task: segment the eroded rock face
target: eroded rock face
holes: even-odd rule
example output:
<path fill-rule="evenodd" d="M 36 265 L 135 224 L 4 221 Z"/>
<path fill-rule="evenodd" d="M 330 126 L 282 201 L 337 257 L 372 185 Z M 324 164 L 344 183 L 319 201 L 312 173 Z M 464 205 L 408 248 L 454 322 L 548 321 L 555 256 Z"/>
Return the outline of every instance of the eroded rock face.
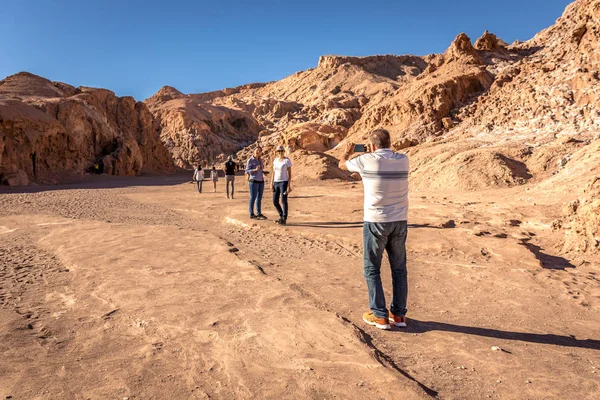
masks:
<path fill-rule="evenodd" d="M 249 110 L 239 109 L 234 102 L 230 101 L 229 107 L 200 102 L 192 95 L 177 94 L 173 97 L 168 93 L 176 93 L 169 88 L 164 88 L 145 102 L 160 125 L 160 136 L 165 146 L 169 151 L 174 164 L 183 168 L 190 168 L 199 163 L 214 162 L 225 157 L 256 141 L 262 128 Z"/>
<path fill-rule="evenodd" d="M 252 146 L 261 145 L 269 153 L 276 144 L 286 144 L 292 152 L 303 149 L 339 155 L 338 143 L 347 139 L 362 144 L 373 129 L 384 128 L 391 132 L 393 148 L 400 150 L 446 137 L 461 141 L 476 137 L 480 146 L 498 143 L 499 148 L 490 153 L 485 150 L 470 154 L 472 143 L 457 145 L 458 149 L 452 156 L 448 171 L 459 169 L 461 163 L 488 165 L 488 170 L 475 182 L 459 175 L 456 187 L 479 189 L 489 186 L 505 186 L 518 185 L 529 180 L 528 174 L 538 171 L 537 160 L 545 156 L 535 149 L 503 159 L 502 143 L 516 141 L 551 142 L 556 133 L 568 131 L 574 134 L 600 125 L 598 63 L 598 0 L 581 0 L 570 6 L 556 24 L 529 41 L 510 46 L 488 30 L 473 44 L 466 34 L 459 34 L 444 53 L 422 57 L 389 55 L 364 57 L 322 56 L 316 68 L 298 72 L 280 81 L 246 86 L 203 94 L 184 95 L 171 88 L 166 88 L 146 102 L 163 123 L 163 137 L 178 165 L 186 165 L 196 157 L 218 159 L 252 141 Z M 201 120 L 210 122 L 207 127 L 198 121 L 195 131 L 178 119 L 195 119 L 199 109 L 204 110 Z M 248 130 L 230 129 L 221 121 L 246 118 Z M 335 141 L 323 136 L 321 128 L 300 129 L 309 126 L 336 129 Z M 193 100 L 195 104 L 176 105 L 182 96 Z M 522 164 L 528 173 L 522 174 L 510 166 Z M 227 116 L 213 112 L 211 107 L 216 107 Z M 437 149 L 443 153 L 449 150 L 442 146 Z M 517 148 L 530 148 L 522 142 Z M 172 111 L 164 112 L 168 102 Z"/>
<path fill-rule="evenodd" d="M 494 34 L 491 33 L 486 30 L 482 36 L 476 40 L 475 45 L 474 43 L 474 48 L 481 51 L 494 51 L 506 48 L 506 43 L 500 39 Z"/>
<path fill-rule="evenodd" d="M 565 241 L 564 250 L 581 252 L 600 253 L 600 177 L 595 177 L 585 188 L 582 196 L 578 199 L 566 205 L 564 209 L 566 217 L 570 225 L 565 234 Z"/>
<path fill-rule="evenodd" d="M 469 37 L 464 32 L 458 35 L 444 54 L 444 61 L 447 63 L 455 61 L 459 61 L 468 64 L 473 64 L 478 65 L 483 64 L 481 57 L 473 46 Z"/>
<path fill-rule="evenodd" d="M 395 142 L 401 139 L 414 140 L 422 143 L 429 137 L 440 135 L 451 127 L 452 114 L 485 92 L 493 83 L 494 77 L 486 68 L 482 59 L 465 34 L 460 34 L 443 55 L 426 57 L 430 66 L 412 80 L 405 82 L 399 90 L 380 101 L 371 100 L 362 111 L 362 118 L 353 125 L 349 133 L 355 142 L 365 140 L 371 130 L 382 127 L 389 130 Z"/>
<path fill-rule="evenodd" d="M 136 102 L 132 97 L 119 98 L 107 90 L 81 87 L 77 88 L 61 83 L 55 83 L 29 73 L 20 73 L 0 81 L 0 135 L 3 149 L 0 161 L 0 181 L 6 184 L 25 184 L 29 181 L 42 183 L 62 181 L 90 172 L 96 164 L 107 173 L 118 175 L 137 175 L 143 171 L 165 173 L 173 169 L 172 163 L 158 137 L 158 129 L 153 117 L 143 103 Z"/>
<path fill-rule="evenodd" d="M 471 110 L 467 110 L 461 118 L 468 119 L 471 132 L 480 131 L 488 132 L 492 135 L 552 135 L 564 132 L 574 133 L 600 129 L 600 76 L 598 72 L 600 65 L 600 2 L 596 0 L 581 0 L 571 4 L 553 26 L 541 32 L 530 41 L 510 46 L 509 50 L 525 56 L 517 62 L 499 62 L 500 67 L 495 81 L 486 95 L 481 97 Z"/>
<path fill-rule="evenodd" d="M 335 126 L 312 123 L 304 123 L 292 126 L 283 133 L 281 140 L 288 150 L 293 152 L 298 149 L 302 149 L 311 151 L 324 152 L 334 148 L 346 136 L 347 130 L 340 126 Z"/>

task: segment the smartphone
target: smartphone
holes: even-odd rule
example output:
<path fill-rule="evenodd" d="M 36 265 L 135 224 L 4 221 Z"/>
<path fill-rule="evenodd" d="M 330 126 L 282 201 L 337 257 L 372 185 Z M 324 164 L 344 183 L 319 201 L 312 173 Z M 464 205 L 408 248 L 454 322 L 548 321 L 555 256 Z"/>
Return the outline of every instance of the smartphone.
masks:
<path fill-rule="evenodd" d="M 367 152 L 366 145 L 364 144 L 355 144 L 354 148 L 354 152 L 361 153 Z"/>

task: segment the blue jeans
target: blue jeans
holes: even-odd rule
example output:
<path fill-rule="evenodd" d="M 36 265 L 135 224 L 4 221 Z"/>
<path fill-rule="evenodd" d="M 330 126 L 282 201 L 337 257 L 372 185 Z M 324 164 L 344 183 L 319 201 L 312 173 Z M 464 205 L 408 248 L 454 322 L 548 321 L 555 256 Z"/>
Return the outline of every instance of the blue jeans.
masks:
<path fill-rule="evenodd" d="M 284 181 L 280 182 L 273 182 L 273 203 L 279 214 L 280 218 L 286 220 L 288 215 L 288 193 L 287 195 L 288 181 Z M 279 200 L 281 196 L 281 202 L 281 206 Z"/>
<path fill-rule="evenodd" d="M 363 231 L 363 252 L 364 276 L 366 280 L 368 289 L 370 308 L 375 316 L 379 318 L 388 317 L 388 311 L 380 275 L 380 269 L 384 248 L 387 252 L 392 274 L 392 285 L 393 293 L 390 310 L 395 316 L 405 316 L 407 312 L 406 306 L 408 289 L 406 261 L 406 253 L 407 221 L 398 221 L 396 222 L 382 223 L 364 222 Z"/>
<path fill-rule="evenodd" d="M 257 215 L 261 214 L 261 209 L 262 199 L 264 191 L 264 182 L 249 182 L 250 197 L 249 204 L 249 209 L 250 215 Z M 254 205 L 256 202 L 256 208 L 257 214 L 254 213 Z"/>

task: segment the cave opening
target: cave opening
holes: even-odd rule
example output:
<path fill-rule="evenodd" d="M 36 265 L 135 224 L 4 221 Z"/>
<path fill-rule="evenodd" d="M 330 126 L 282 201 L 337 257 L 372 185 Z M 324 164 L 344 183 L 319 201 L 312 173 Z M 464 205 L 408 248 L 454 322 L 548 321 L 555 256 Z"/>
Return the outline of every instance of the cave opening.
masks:
<path fill-rule="evenodd" d="M 248 128 L 247 127 L 247 124 L 245 120 L 246 119 L 240 118 L 231 122 L 231 125 L 235 128 L 239 130 Z"/>
<path fill-rule="evenodd" d="M 32 163 L 32 168 L 34 177 L 38 178 L 37 177 L 37 173 L 36 156 L 36 152 L 33 152 L 30 156 Z"/>

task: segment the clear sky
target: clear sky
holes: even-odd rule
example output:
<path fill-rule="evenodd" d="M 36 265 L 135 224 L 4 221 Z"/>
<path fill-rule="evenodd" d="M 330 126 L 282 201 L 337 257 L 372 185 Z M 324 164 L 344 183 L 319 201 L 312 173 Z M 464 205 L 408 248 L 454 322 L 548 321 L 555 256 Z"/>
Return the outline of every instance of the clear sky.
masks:
<path fill-rule="evenodd" d="M 50 79 L 76 85 L 103 87 L 115 91 L 119 96 L 130 95 L 141 101 L 165 85 L 171 85 L 186 93 L 196 93 L 236 86 L 246 83 L 278 80 L 295 72 L 316 66 L 320 55 L 426 54 L 443 52 L 458 33 L 466 32 L 473 41 L 487 29 L 508 42 L 529 39 L 539 31 L 553 24 L 571 0 L 383 0 L 212 0 L 0 0 L 0 79 L 20 71 L 28 71 Z"/>

